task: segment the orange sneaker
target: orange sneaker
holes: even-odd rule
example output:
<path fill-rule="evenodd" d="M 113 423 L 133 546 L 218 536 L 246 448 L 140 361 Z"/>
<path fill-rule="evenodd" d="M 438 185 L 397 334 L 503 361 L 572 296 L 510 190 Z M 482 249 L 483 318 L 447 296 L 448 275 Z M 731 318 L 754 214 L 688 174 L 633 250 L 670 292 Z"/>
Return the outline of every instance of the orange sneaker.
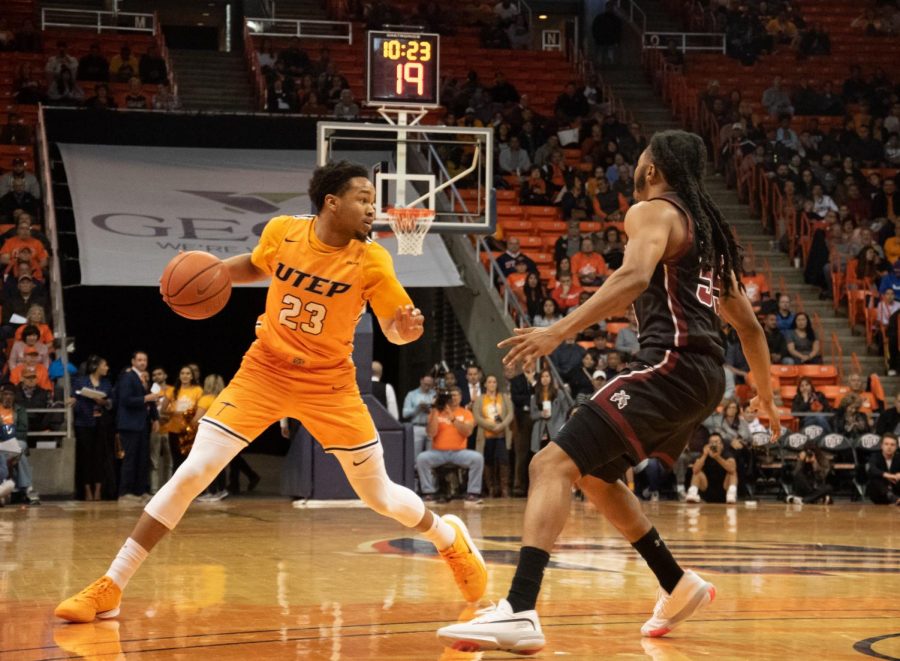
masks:
<path fill-rule="evenodd" d="M 439 553 L 446 560 L 454 574 L 454 578 L 466 601 L 471 602 L 477 602 L 484 594 L 486 589 L 487 575 L 486 566 L 480 553 L 470 536 L 464 522 L 457 516 L 448 514 L 441 518 L 456 530 L 456 537 L 452 545 Z"/>
<path fill-rule="evenodd" d="M 55 610 L 55 615 L 68 621 L 85 623 L 93 621 L 96 617 L 102 619 L 111 618 L 118 615 L 122 592 L 111 578 L 104 576 L 96 581 L 80 592 L 59 604 Z"/>

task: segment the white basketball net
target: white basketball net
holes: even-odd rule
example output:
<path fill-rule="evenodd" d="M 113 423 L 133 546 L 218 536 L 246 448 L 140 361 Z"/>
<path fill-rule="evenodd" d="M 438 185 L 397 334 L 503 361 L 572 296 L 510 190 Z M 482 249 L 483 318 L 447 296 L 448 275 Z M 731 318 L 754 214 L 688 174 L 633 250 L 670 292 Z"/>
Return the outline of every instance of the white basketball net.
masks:
<path fill-rule="evenodd" d="M 397 255 L 421 255 L 423 251 L 424 240 L 435 218 L 435 210 L 419 208 L 389 208 L 387 211 L 390 228 L 397 238 Z"/>

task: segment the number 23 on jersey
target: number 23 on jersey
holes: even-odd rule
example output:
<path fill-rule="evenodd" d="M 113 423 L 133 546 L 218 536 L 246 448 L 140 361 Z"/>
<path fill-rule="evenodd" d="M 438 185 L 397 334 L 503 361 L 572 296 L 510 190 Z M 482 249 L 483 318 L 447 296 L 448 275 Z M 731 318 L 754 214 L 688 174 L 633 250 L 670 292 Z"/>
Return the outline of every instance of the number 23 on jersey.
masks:
<path fill-rule="evenodd" d="M 310 301 L 304 304 L 301 299 L 291 294 L 285 294 L 282 300 L 283 307 L 278 315 L 280 324 L 294 331 L 298 330 L 313 335 L 320 335 L 323 329 L 323 325 L 327 312 L 327 308 L 318 302 Z"/>

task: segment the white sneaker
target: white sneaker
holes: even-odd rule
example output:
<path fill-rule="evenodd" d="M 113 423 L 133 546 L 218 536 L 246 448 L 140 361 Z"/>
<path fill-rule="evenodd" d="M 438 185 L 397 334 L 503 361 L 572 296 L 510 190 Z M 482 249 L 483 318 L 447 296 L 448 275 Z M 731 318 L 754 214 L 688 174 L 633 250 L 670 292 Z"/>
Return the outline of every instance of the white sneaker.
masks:
<path fill-rule="evenodd" d="M 15 483 L 12 479 L 7 479 L 0 483 L 0 498 L 4 498 L 10 495 L 15 489 Z M 3 460 L 5 461 L 5 457 Z"/>
<path fill-rule="evenodd" d="M 660 498 L 660 495 L 658 491 L 651 491 L 650 494 L 650 501 L 653 502 L 659 502 Z"/>
<path fill-rule="evenodd" d="M 666 635 L 697 611 L 712 602 L 716 595 L 715 586 L 701 578 L 691 570 L 687 570 L 671 594 L 666 593 L 661 587 L 658 591 L 658 599 L 651 618 L 641 628 L 642 635 L 648 637 L 661 637 Z"/>
<path fill-rule="evenodd" d="M 536 610 L 532 610 L 514 613 L 509 603 L 504 599 L 497 604 L 476 612 L 476 617 L 468 622 L 450 625 L 438 630 L 437 635 L 443 644 L 457 651 L 472 652 L 498 650 L 521 654 L 535 654 L 545 646 L 545 640 Z"/>
<path fill-rule="evenodd" d="M 692 503 L 700 503 L 701 500 L 697 486 L 691 486 L 688 491 L 685 497 L 685 502 Z"/>
<path fill-rule="evenodd" d="M 802 498 L 795 495 L 789 495 L 786 497 L 786 501 L 788 504 L 801 505 L 803 504 Z"/>
<path fill-rule="evenodd" d="M 676 486 L 676 493 L 679 501 L 685 501 L 686 497 L 686 493 L 685 489 L 683 485 L 680 484 Z"/>
<path fill-rule="evenodd" d="M 726 504 L 733 504 L 737 502 L 737 486 L 731 486 L 727 489 L 726 496 Z"/>

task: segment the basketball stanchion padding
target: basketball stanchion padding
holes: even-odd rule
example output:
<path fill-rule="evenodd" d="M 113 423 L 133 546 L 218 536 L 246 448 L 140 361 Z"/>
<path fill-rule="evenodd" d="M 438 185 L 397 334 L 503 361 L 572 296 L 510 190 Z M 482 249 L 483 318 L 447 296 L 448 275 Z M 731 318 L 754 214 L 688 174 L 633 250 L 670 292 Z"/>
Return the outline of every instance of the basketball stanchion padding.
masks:
<path fill-rule="evenodd" d="M 397 255 L 421 255 L 423 251 L 424 240 L 435 218 L 435 211 L 427 208 L 405 208 L 391 207 L 386 210 L 390 227 L 397 239 Z"/>

